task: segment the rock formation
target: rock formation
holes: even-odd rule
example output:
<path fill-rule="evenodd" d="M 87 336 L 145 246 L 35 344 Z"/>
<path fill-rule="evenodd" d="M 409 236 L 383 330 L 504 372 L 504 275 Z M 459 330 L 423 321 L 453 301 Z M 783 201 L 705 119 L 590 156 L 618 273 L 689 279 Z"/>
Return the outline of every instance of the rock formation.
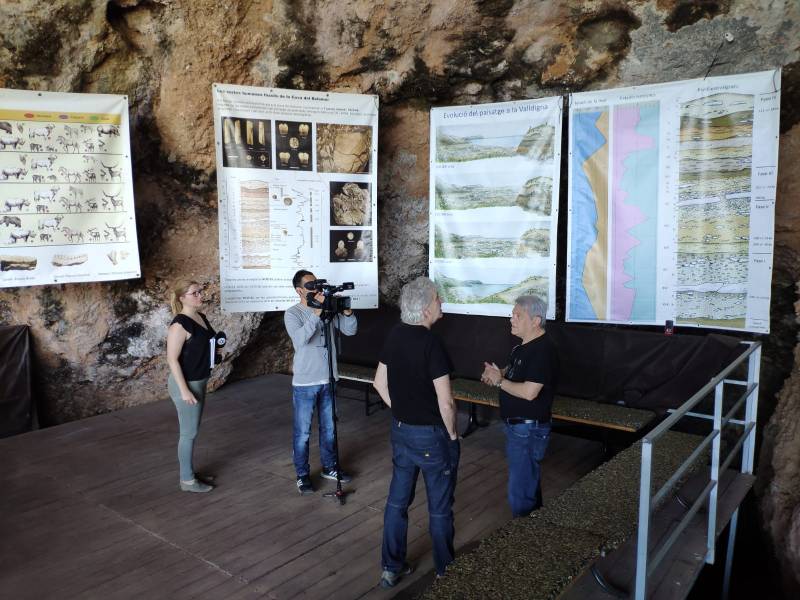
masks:
<path fill-rule="evenodd" d="M 527 181 L 522 189 L 516 199 L 516 204 L 520 206 L 524 209 L 532 211 L 543 216 L 550 216 L 552 209 L 551 205 L 552 191 L 552 179 L 548 177 L 536 177 Z"/>
<path fill-rule="evenodd" d="M 329 131 L 320 165 L 330 161 L 348 165 L 349 173 L 378 168 L 380 284 L 381 302 L 395 304 L 401 285 L 428 270 L 428 112 L 434 106 L 526 99 L 567 93 L 783 67 L 779 181 L 772 294 L 772 332 L 764 341 L 760 421 L 765 424 L 758 485 L 764 518 L 788 590 L 800 580 L 800 441 L 793 433 L 798 417 L 799 358 L 792 362 L 798 327 L 793 307 L 800 273 L 800 177 L 794 165 L 800 160 L 800 5 L 796 2 L 657 0 L 616 1 L 478 0 L 374 2 L 370 0 L 177 0 L 50 0 L 16 0 L 0 4 L 0 88 L 127 94 L 129 98 L 138 234 L 143 276 L 139 281 L 0 289 L 0 322 L 31 324 L 36 356 L 37 388 L 42 422 L 53 423 L 165 398 L 164 334 L 170 318 L 164 299 L 170 279 L 185 274 L 210 284 L 209 317 L 227 332 L 232 353 L 215 376 L 214 386 L 230 378 L 288 370 L 290 353 L 280 314 L 221 314 L 218 309 L 217 201 L 214 180 L 214 145 L 210 87 L 212 82 L 378 94 L 381 114 L 378 164 L 365 152 L 364 131 Z M 566 185 L 561 186 L 561 207 L 566 215 Z"/>

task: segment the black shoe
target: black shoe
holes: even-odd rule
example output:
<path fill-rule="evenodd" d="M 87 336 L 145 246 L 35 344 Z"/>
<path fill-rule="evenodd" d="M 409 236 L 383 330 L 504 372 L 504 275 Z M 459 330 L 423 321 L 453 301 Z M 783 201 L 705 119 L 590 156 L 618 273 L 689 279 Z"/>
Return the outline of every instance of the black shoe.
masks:
<path fill-rule="evenodd" d="M 406 564 L 401 571 L 397 573 L 387 570 L 383 570 L 380 581 L 380 586 L 383 588 L 391 588 L 395 586 L 403 576 L 409 575 L 414 570 L 410 565 Z"/>
<path fill-rule="evenodd" d="M 330 480 L 337 481 L 337 472 L 335 469 L 331 469 L 323 468 L 321 473 L 321 477 Z M 343 483 L 348 483 L 352 480 L 351 476 L 343 471 L 339 471 L 338 476 L 339 480 Z"/>
<path fill-rule="evenodd" d="M 213 486 L 215 484 L 216 476 L 212 474 L 207 474 L 195 473 L 195 478 L 205 484 Z"/>
<path fill-rule="evenodd" d="M 305 475 L 297 478 L 296 483 L 300 495 L 309 495 L 315 492 L 309 476 Z"/>

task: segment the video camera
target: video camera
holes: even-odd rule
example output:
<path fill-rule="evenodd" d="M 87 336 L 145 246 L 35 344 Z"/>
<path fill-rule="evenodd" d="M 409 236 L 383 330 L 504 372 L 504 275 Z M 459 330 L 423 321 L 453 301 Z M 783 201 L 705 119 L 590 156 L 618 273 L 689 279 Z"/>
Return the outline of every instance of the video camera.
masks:
<path fill-rule="evenodd" d="M 324 313 L 335 314 L 340 313 L 351 308 L 351 298 L 347 296 L 337 296 L 336 293 L 346 290 L 354 290 L 354 282 L 345 282 L 338 286 L 330 284 L 324 279 L 318 279 L 304 283 L 305 289 L 310 290 L 306 296 L 308 306 L 317 309 L 322 309 Z M 315 297 L 319 292 L 325 296 L 322 302 L 317 301 Z"/>

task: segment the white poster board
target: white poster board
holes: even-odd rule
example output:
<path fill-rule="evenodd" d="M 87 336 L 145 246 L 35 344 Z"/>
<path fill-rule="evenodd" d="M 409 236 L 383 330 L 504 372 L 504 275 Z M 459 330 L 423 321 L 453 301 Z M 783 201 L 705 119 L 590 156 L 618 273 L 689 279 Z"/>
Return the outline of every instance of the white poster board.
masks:
<path fill-rule="evenodd" d="M 494 316 L 510 316 L 516 296 L 535 294 L 548 302 L 547 319 L 555 318 L 556 250 L 560 167 L 562 98 L 541 99 L 432 109 L 431 114 L 430 141 L 430 205 L 429 272 L 439 290 L 444 312 Z"/>
<path fill-rule="evenodd" d="M 353 308 L 378 308 L 377 169 L 378 96 L 331 93 L 213 84 L 213 99 L 219 203 L 219 237 L 222 310 L 236 312 L 284 310 L 299 301 L 290 281 L 297 270 L 305 269 L 335 285 L 352 281 L 356 288 L 349 293 Z"/>
<path fill-rule="evenodd" d="M 0 288 L 59 283 L 104 281 L 137 278 L 140 274 L 131 170 L 127 97 L 115 95 L 59 93 L 0 89 Z"/>
<path fill-rule="evenodd" d="M 569 208 L 566 317 L 568 321 L 663 325 L 669 319 L 679 326 L 707 327 L 768 333 L 779 131 L 780 70 L 577 94 L 570 96 L 569 161 Z"/>

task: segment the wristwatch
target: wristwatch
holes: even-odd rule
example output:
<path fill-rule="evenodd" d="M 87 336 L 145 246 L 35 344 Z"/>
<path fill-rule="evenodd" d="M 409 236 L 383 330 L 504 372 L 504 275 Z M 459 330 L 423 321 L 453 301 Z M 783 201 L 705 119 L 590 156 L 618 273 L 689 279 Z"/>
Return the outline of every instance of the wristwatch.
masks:
<path fill-rule="evenodd" d="M 502 384 L 503 379 L 501 376 L 501 379 L 497 382 L 498 383 L 494 386 L 500 388 Z"/>

